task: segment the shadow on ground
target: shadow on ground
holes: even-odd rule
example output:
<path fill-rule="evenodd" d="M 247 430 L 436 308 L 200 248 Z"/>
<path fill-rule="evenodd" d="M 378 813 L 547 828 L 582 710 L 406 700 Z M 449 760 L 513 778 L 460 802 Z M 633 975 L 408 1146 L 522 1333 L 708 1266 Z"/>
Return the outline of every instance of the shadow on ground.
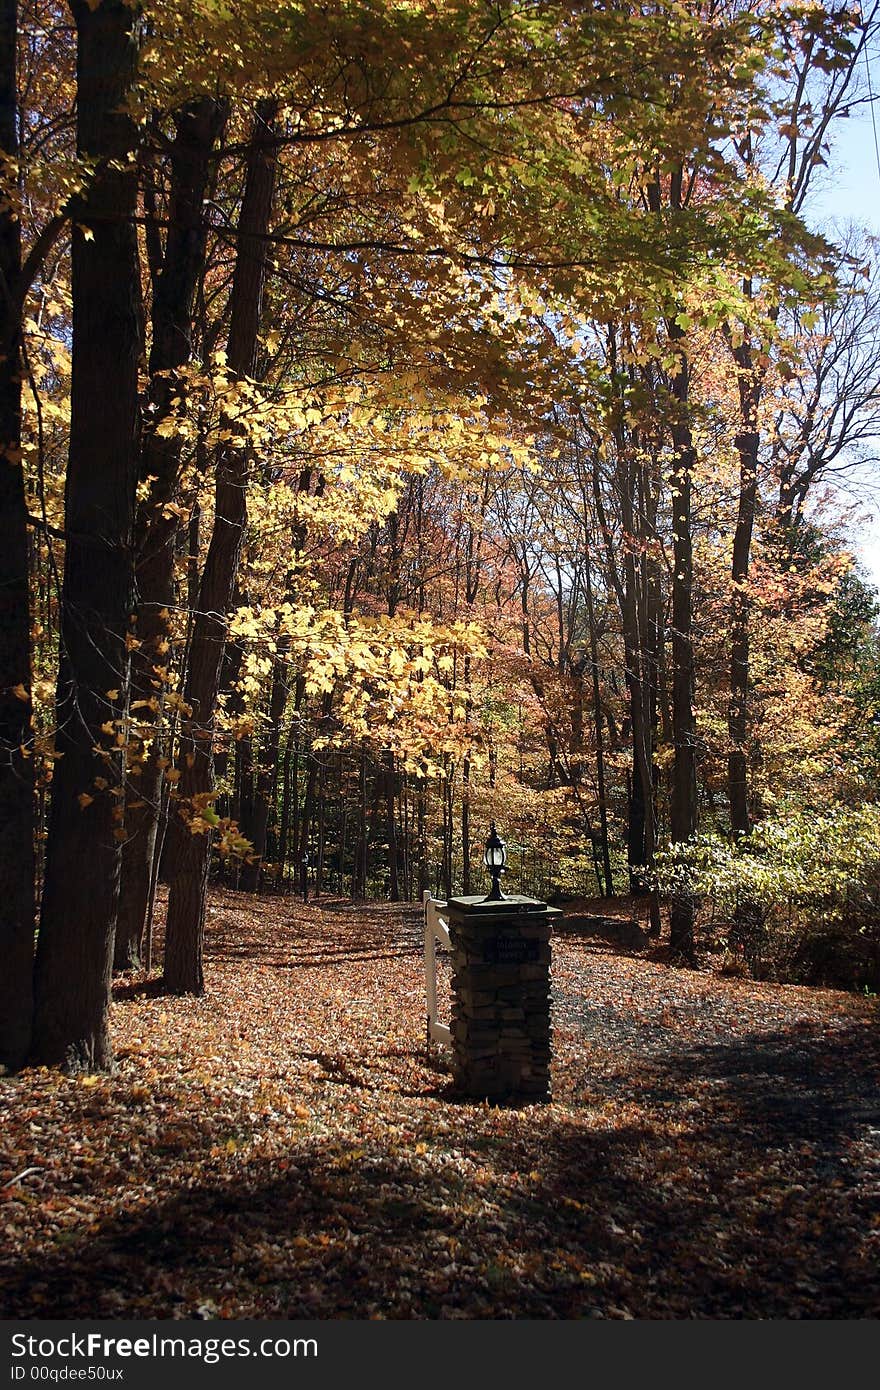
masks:
<path fill-rule="evenodd" d="M 427 1133 L 418 1160 L 403 1145 L 385 1155 L 347 1143 L 304 1137 L 279 1164 L 238 1158 L 214 1180 L 153 1196 L 136 1209 L 83 1231 L 4 1276 L 6 1317 L 123 1316 L 222 1316 L 234 1292 L 236 1310 L 252 1301 L 267 1317 L 536 1317 L 861 1318 L 880 1313 L 878 1267 L 871 1249 L 872 1199 L 852 1148 L 880 1119 L 875 1097 L 867 1095 L 852 1069 L 853 1048 L 866 1059 L 863 1031 L 843 1030 L 829 1050 L 818 1036 L 767 1035 L 713 1048 L 682 1048 L 646 1073 L 637 1094 L 644 1122 L 596 1128 L 600 1084 L 572 1120 L 533 1107 L 513 1140 L 498 1131 L 495 1110 L 469 1107 L 452 1136 Z M 657 1123 L 658 1108 L 687 1104 L 688 1084 L 697 1077 L 712 1096 L 692 1127 L 677 1134 Z M 346 1057 L 315 1053 L 326 1079 L 353 1090 L 366 1086 Z M 187 1135 L 192 1158 L 216 1145 L 216 1127 L 207 1118 Z"/>
<path fill-rule="evenodd" d="M 222 967 L 235 990 L 204 1002 L 204 1020 L 241 1007 L 237 992 L 248 987 L 261 1008 L 267 979 L 296 1003 L 318 979 L 333 984 L 330 997 L 312 1000 L 308 1026 L 259 1055 L 257 1082 L 223 1084 L 221 1108 L 211 1109 L 208 1085 L 168 1070 L 146 1087 L 142 1069 L 98 1092 L 75 1092 L 65 1134 L 72 1142 L 83 1123 L 115 1153 L 117 1194 L 109 1211 L 88 1161 L 67 1170 L 67 1191 L 51 1173 L 29 1199 L 45 1213 L 84 1198 L 95 1203 L 75 1223 L 50 1222 L 0 1269 L 0 1305 L 6 1318 L 238 1317 L 855 1319 L 880 1317 L 880 1034 L 875 1019 L 838 1017 L 832 1006 L 802 1018 L 795 997 L 764 990 L 760 1018 L 780 1017 L 779 1027 L 744 1021 L 745 990 L 681 987 L 675 972 L 629 960 L 618 965 L 579 942 L 563 946 L 554 994 L 554 1104 L 510 1112 L 453 1099 L 440 1061 L 418 1051 L 419 913 L 334 911 L 331 920 L 285 903 L 270 924 L 218 901 L 210 925 L 212 968 Z M 389 959 L 399 963 L 411 1034 L 372 1014 L 370 1031 L 323 1036 L 315 1019 L 357 1003 L 344 988 L 356 966 L 368 1013 L 374 1003 L 366 988 Z M 255 1111 L 254 1088 L 269 1081 L 293 1095 L 310 1085 L 301 1119 Z M 165 1005 L 132 988 L 123 1007 L 132 1014 Z M 136 1045 L 149 1038 L 147 1022 L 137 1024 Z M 617 987 L 623 969 L 633 972 L 626 993 Z"/>

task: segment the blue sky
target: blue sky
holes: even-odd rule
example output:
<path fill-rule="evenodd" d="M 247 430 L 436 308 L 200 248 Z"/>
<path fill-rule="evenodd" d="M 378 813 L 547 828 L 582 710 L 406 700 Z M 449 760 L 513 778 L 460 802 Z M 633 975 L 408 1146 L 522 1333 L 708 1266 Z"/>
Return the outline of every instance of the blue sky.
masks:
<path fill-rule="evenodd" d="M 880 237 L 880 170 L 870 109 L 864 105 L 850 118 L 836 122 L 828 170 L 811 193 L 809 211 L 805 210 L 809 223 L 818 225 L 828 220 L 830 232 L 835 224 L 858 223 Z M 851 530 L 851 544 L 876 586 L 880 586 L 880 476 L 864 478 L 864 489 L 852 494 L 861 504 L 866 514 L 863 520 Z M 880 64 L 874 60 L 872 76 L 874 92 L 874 118 L 880 135 Z M 877 499 L 870 497 L 876 489 Z"/>
<path fill-rule="evenodd" d="M 845 222 L 853 219 L 868 226 L 880 235 L 880 180 L 872 121 L 868 107 L 861 107 L 851 117 L 836 121 L 829 167 L 820 184 L 817 180 L 809 200 L 812 219 L 821 216 Z M 875 116 L 880 136 L 880 101 L 875 100 Z"/>

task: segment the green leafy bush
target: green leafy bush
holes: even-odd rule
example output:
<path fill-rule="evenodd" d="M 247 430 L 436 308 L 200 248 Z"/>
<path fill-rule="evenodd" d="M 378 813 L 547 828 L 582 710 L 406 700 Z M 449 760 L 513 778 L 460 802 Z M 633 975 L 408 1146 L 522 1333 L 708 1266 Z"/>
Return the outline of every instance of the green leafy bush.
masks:
<path fill-rule="evenodd" d="M 760 822 L 748 836 L 728 837 L 715 833 L 698 836 L 683 845 L 668 845 L 655 859 L 656 885 L 665 897 L 690 896 L 700 903 L 698 922 L 703 947 L 727 953 L 731 969 L 740 960 L 755 977 L 849 988 L 876 989 L 880 983 L 880 804 L 814 814 L 802 813 L 787 819 Z"/>

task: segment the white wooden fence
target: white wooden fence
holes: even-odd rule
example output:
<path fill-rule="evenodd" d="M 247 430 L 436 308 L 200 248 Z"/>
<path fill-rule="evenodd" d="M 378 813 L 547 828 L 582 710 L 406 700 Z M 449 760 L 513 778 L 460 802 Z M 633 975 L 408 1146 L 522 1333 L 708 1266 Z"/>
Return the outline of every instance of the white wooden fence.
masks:
<path fill-rule="evenodd" d="M 438 942 L 447 948 L 451 946 L 447 919 L 441 915 L 446 906 L 445 901 L 432 899 L 430 892 L 426 890 L 423 896 L 425 927 L 424 932 L 425 980 L 427 1011 L 427 1040 L 429 1044 L 432 1039 L 440 1043 L 451 1044 L 451 1034 L 449 1026 L 440 1022 L 438 1018 L 436 958 L 436 946 Z"/>

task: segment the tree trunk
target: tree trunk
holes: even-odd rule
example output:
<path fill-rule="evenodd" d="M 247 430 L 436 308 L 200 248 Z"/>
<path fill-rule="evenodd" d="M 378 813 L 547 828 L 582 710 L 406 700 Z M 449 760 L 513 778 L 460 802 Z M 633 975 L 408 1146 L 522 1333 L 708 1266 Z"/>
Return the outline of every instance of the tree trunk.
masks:
<path fill-rule="evenodd" d="M 428 846 L 427 841 L 427 791 L 423 778 L 418 783 L 416 811 L 416 900 L 421 901 L 429 886 Z"/>
<path fill-rule="evenodd" d="M 603 726 L 600 692 L 600 681 L 597 637 L 592 582 L 592 569 L 588 546 L 585 556 L 585 585 L 589 634 L 593 716 L 596 742 L 596 772 L 599 809 L 602 864 L 604 880 L 604 892 L 607 897 L 613 896 L 613 879 L 610 860 L 605 773 Z"/>
<path fill-rule="evenodd" d="M 326 778 L 326 765 L 322 762 L 319 770 L 316 823 L 315 830 L 313 895 L 317 898 L 323 892 L 325 855 L 326 790 L 325 786 Z"/>
<path fill-rule="evenodd" d="M 138 513 L 136 532 L 137 639 L 141 645 L 133 651 L 131 679 L 132 701 L 145 702 L 134 712 L 144 744 L 144 757 L 133 762 L 130 771 L 132 791 L 127 800 L 119 908 L 113 968 L 120 970 L 137 968 L 149 895 L 162 792 L 158 727 L 161 719 L 159 695 L 167 682 L 161 671 L 168 665 L 170 611 L 174 603 L 174 550 L 178 519 L 163 514 L 167 504 L 173 500 L 180 470 L 180 440 L 163 437 L 156 432 L 174 406 L 175 388 L 173 373 L 191 360 L 193 311 L 197 290 L 204 270 L 206 233 L 203 204 L 208 181 L 212 151 L 226 116 L 222 104 L 205 97 L 184 107 L 175 117 L 176 133 L 170 150 L 171 180 L 167 241 L 153 301 L 149 432 L 143 442 L 139 474 L 142 483 L 152 479 L 150 495 Z"/>
<path fill-rule="evenodd" d="M 442 876 L 443 894 L 448 900 L 453 894 L 454 890 L 453 886 L 454 786 L 452 767 L 447 760 L 443 785 L 443 836 L 442 859 Z"/>
<path fill-rule="evenodd" d="M 412 891 L 412 860 L 411 823 L 409 785 L 409 779 L 405 771 L 401 777 L 400 793 L 401 835 L 401 893 L 404 901 L 411 901 L 413 896 Z"/>
<path fill-rule="evenodd" d="M 470 797 L 471 761 L 470 756 L 466 754 L 463 760 L 462 777 L 461 826 L 462 858 L 462 895 L 468 895 L 471 891 L 471 834 Z"/>
<path fill-rule="evenodd" d="M 253 844 L 254 838 L 254 811 L 255 807 L 254 788 L 255 775 L 253 738 L 248 732 L 235 739 L 234 749 L 235 765 L 235 798 L 232 817 L 237 821 L 242 836 Z"/>
<path fill-rule="evenodd" d="M 105 0 L 98 8 L 72 0 L 77 30 L 77 142 L 79 154 L 98 165 L 75 216 L 72 250 L 73 344 L 70 445 L 65 498 L 66 549 L 61 604 L 56 750 L 41 922 L 35 970 L 34 1059 L 89 1071 L 113 1065 L 107 1019 L 118 899 L 122 829 L 123 755 L 113 735 L 123 738 L 128 676 L 127 629 L 133 606 L 132 548 L 138 451 L 138 363 L 143 339 L 138 248 L 135 224 L 137 177 L 133 160 L 138 128 L 125 110 L 136 71 L 140 26 L 137 8 L 121 0 Z"/>
<path fill-rule="evenodd" d="M 367 814 L 366 767 L 366 753 L 361 751 L 360 758 L 358 788 L 358 812 L 357 835 L 354 853 L 351 896 L 353 901 L 363 901 L 366 897 L 368 873 L 369 838 Z"/>
<path fill-rule="evenodd" d="M 652 732 L 647 717 L 645 644 L 646 635 L 640 622 L 640 608 L 636 586 L 636 571 L 632 547 L 634 521 L 632 492 L 633 482 L 632 470 L 626 467 L 623 456 L 628 452 L 627 441 L 620 437 L 618 447 L 621 457 L 617 475 L 617 486 L 621 507 L 621 520 L 627 538 L 622 579 L 616 561 L 614 540 L 607 519 L 597 476 L 593 480 L 593 495 L 605 549 L 608 570 L 619 606 L 624 644 L 624 676 L 628 696 L 633 755 L 628 811 L 628 857 L 630 892 L 636 894 L 644 892 L 644 873 L 654 850 L 653 799 L 653 773 L 651 753 Z"/>
<path fill-rule="evenodd" d="M 673 392 L 680 412 L 674 421 L 672 430 L 676 461 L 673 479 L 672 682 L 672 711 L 674 755 L 670 821 L 671 839 L 677 843 L 687 842 L 695 833 L 697 825 L 697 803 L 696 735 L 694 712 L 694 661 L 692 631 L 693 552 L 691 526 L 692 476 L 695 458 L 687 412 L 689 388 L 689 367 L 683 356 L 679 370 L 673 381 Z M 693 960 L 695 903 L 691 894 L 686 892 L 673 899 L 670 911 L 670 946 L 687 961 Z"/>
<path fill-rule="evenodd" d="M 34 918 L 34 794 L 31 713 L 30 621 L 27 512 L 21 457 L 21 315 L 11 302 L 11 288 L 19 283 L 21 272 L 20 222 L 9 204 L 0 209 L 0 470 L 0 690 L 0 825 L 4 826 L 0 870 L 0 1067 L 16 1069 L 24 1062 L 31 1040 Z M 12 161 L 17 160 L 17 0 L 0 0 L 0 151 Z"/>
<path fill-rule="evenodd" d="M 483 536 L 483 521 L 488 500 L 489 481 L 487 476 L 483 489 L 478 526 L 468 525 L 465 561 L 465 576 L 464 595 L 468 613 L 472 614 L 479 588 L 481 570 L 480 566 Z M 469 895 L 471 891 L 471 758 L 469 750 L 463 757 L 461 821 L 462 861 L 462 894 Z M 465 720 L 467 728 L 471 724 L 473 705 L 471 694 L 471 659 L 469 654 L 464 655 L 463 681 L 465 692 Z M 473 497 L 470 504 L 475 505 L 478 499 Z"/>
<path fill-rule="evenodd" d="M 647 656 L 647 671 L 649 683 L 649 693 L 647 717 L 651 740 L 651 748 L 649 817 L 646 821 L 644 835 L 645 862 L 649 867 L 653 862 L 657 833 L 656 814 L 656 790 L 657 776 L 653 761 L 653 748 L 657 737 L 658 714 L 661 707 L 661 681 L 664 641 L 663 623 L 664 617 L 663 593 L 659 562 L 646 551 L 644 558 L 644 572 Z M 646 469 L 643 473 L 643 489 L 642 506 L 651 538 L 656 534 L 656 495 L 650 491 Z M 660 899 L 656 888 L 651 889 L 649 901 L 649 935 L 659 938 L 661 931 Z"/>
<path fill-rule="evenodd" d="M 385 790 L 386 836 L 388 849 L 389 899 L 394 902 L 400 901 L 400 881 L 399 848 L 396 815 L 396 802 L 397 776 L 393 751 L 386 751 L 383 755 Z"/>
<path fill-rule="evenodd" d="M 729 750 L 728 757 L 728 787 L 731 831 L 746 835 L 750 828 L 747 771 L 747 751 L 748 691 L 750 658 L 749 601 L 746 591 L 757 496 L 757 475 L 759 440 L 757 421 L 760 387 L 753 365 L 750 345 L 745 341 L 734 353 L 739 375 L 739 388 L 742 428 L 736 436 L 736 445 L 740 461 L 740 483 L 737 520 L 733 542 L 730 650 L 730 683 L 728 717 Z"/>
<path fill-rule="evenodd" d="M 276 888 L 283 892 L 288 851 L 292 781 L 291 775 L 295 725 L 292 721 L 285 742 L 283 761 L 280 821 L 277 838 L 276 857 Z"/>
<path fill-rule="evenodd" d="M 186 818 L 209 798 L 213 792 L 212 738 L 227 627 L 246 520 L 247 449 L 232 442 L 218 450 L 214 526 L 200 586 L 199 609 L 194 626 L 184 698 L 193 711 L 182 730 L 179 793 L 172 828 L 173 840 L 163 976 L 166 988 L 173 993 L 202 993 L 203 987 L 202 952 L 210 846 L 210 832 L 192 833 Z M 267 261 L 267 233 L 271 215 L 277 160 L 274 122 L 276 103 L 267 99 L 257 105 L 239 226 L 238 248 L 232 289 L 227 361 L 233 375 L 253 375 Z"/>
<path fill-rule="evenodd" d="M 684 342 L 685 332 L 674 317 L 666 321 L 667 332 L 678 359 L 677 368 L 670 381 L 673 406 L 671 434 L 675 460 L 671 484 L 673 552 L 672 597 L 672 735 L 674 752 L 670 804 L 670 830 L 673 843 L 687 843 L 697 831 L 698 795 L 694 701 L 692 492 L 695 458 L 690 417 L 690 365 Z M 694 960 L 695 901 L 688 889 L 675 896 L 670 905 L 670 947 L 689 964 Z M 683 166 L 678 165 L 669 177 L 669 208 L 673 218 L 682 211 L 686 198 Z M 654 213 L 661 213 L 661 187 L 659 178 L 645 187 L 649 206 Z"/>
<path fill-rule="evenodd" d="M 269 735 L 260 752 L 253 799 L 252 826 L 253 860 L 243 876 L 243 883 L 247 891 L 259 891 L 263 861 L 265 857 L 273 791 L 275 787 L 280 748 L 280 726 L 288 694 L 286 679 L 287 666 L 283 657 L 274 661 L 269 713 Z"/>

